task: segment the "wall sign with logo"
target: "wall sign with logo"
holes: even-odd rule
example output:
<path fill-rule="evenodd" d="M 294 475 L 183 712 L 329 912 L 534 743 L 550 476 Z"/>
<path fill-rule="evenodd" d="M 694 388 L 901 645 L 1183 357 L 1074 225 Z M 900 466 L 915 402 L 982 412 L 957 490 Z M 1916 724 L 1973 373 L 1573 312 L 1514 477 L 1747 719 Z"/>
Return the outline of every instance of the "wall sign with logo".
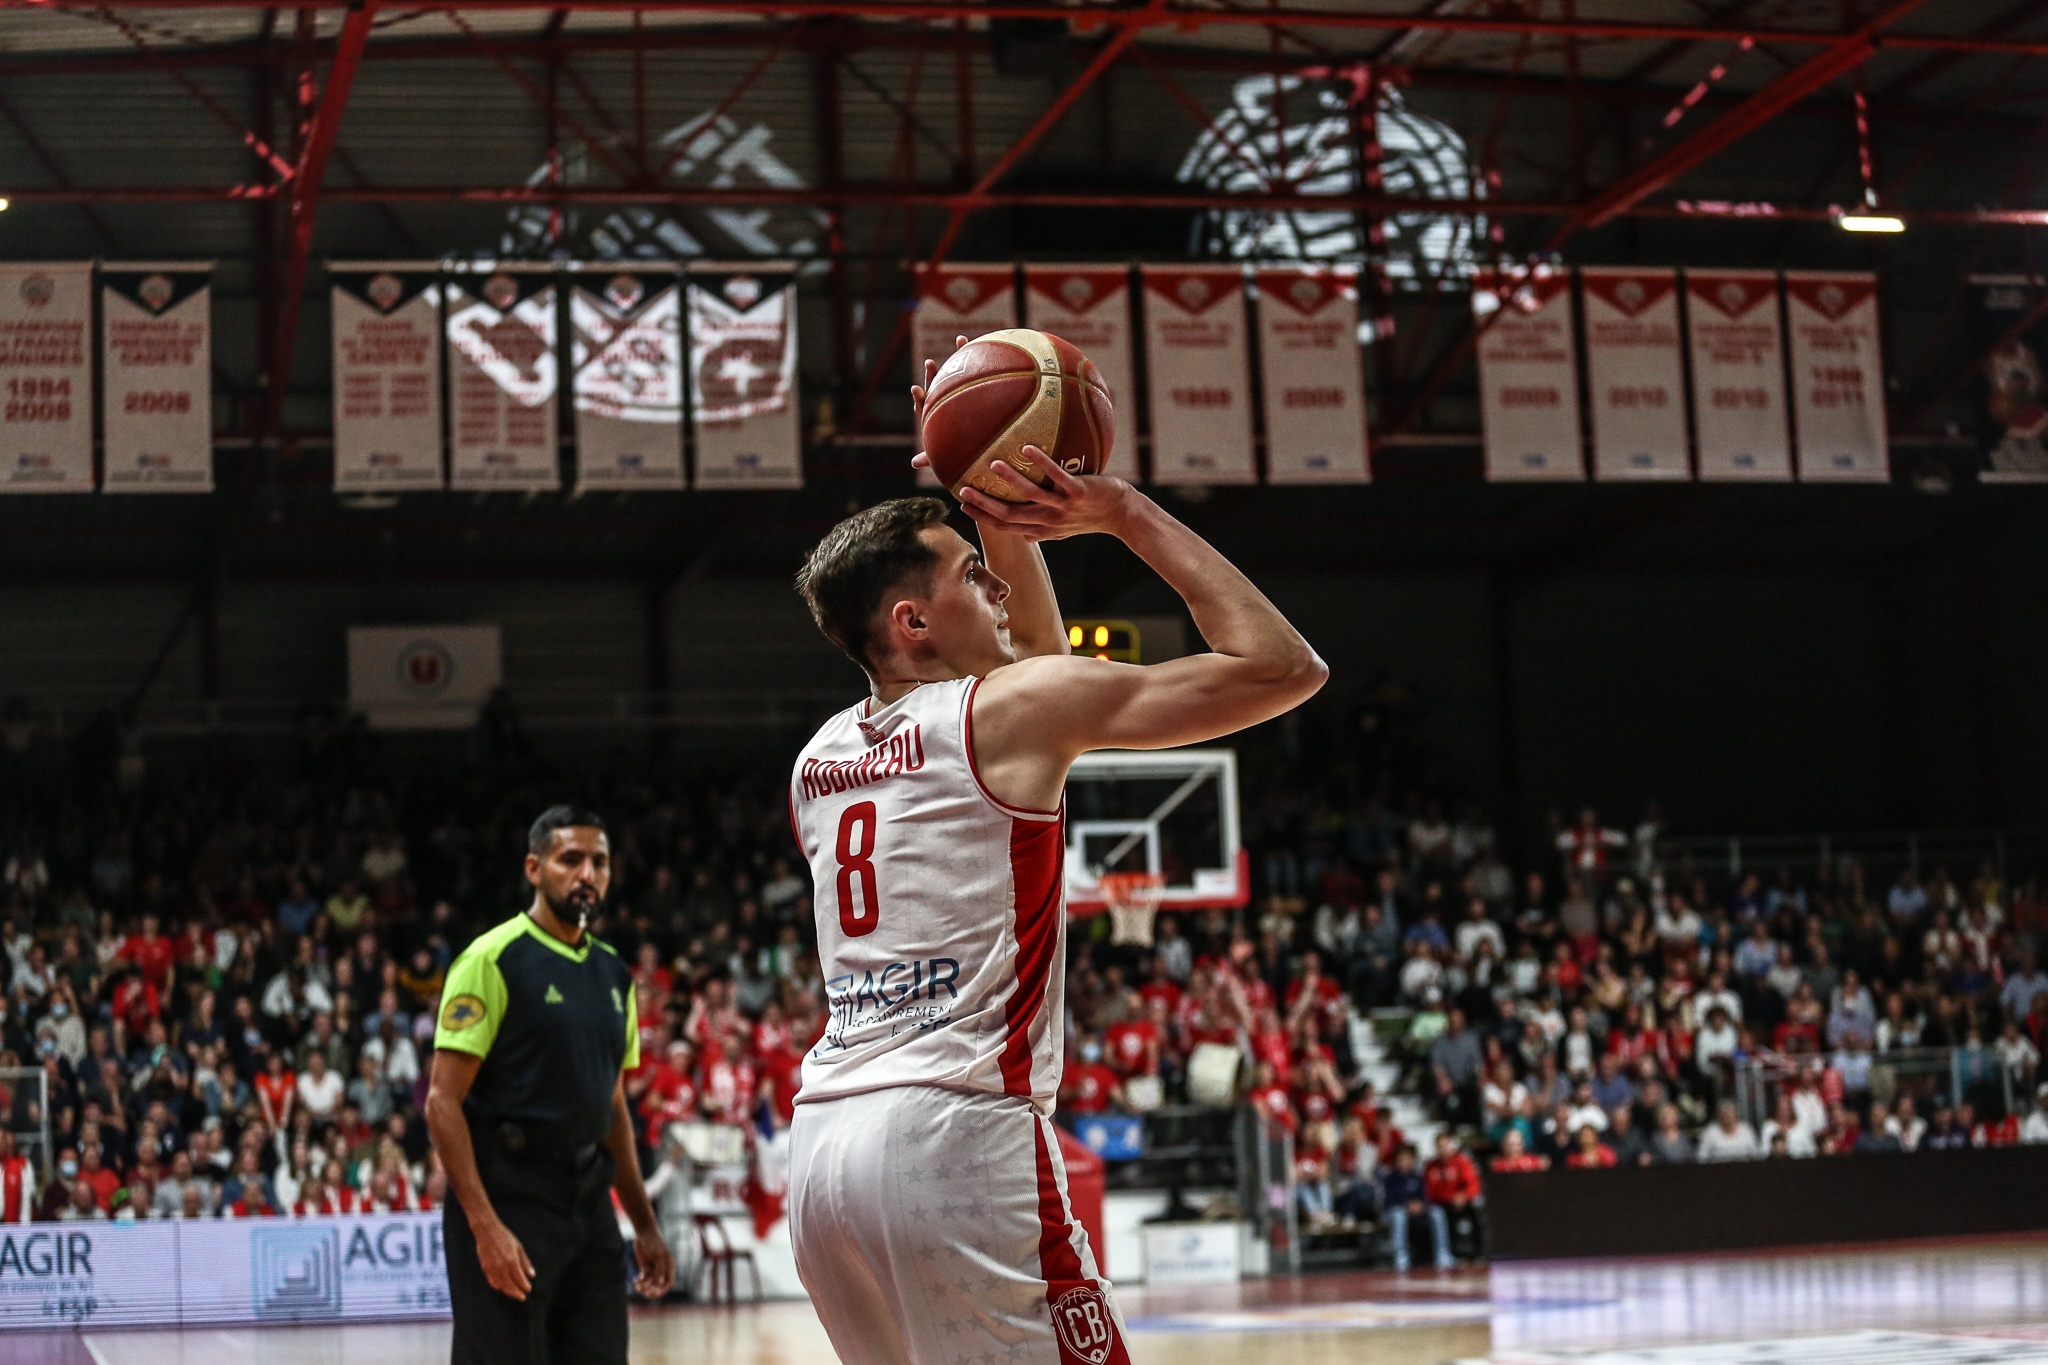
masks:
<path fill-rule="evenodd" d="M 393 262 L 332 265 L 332 363 L 335 489 L 347 492 L 438 488 L 443 487 L 441 361 L 442 354 L 441 281 L 438 264 Z"/>
<path fill-rule="evenodd" d="M 1790 343 L 1794 428 L 1800 480 L 1881 482 L 1889 479 L 1888 453 L 1875 276 L 1867 274 L 1787 271 L 1784 277 Z"/>
<path fill-rule="evenodd" d="M 282 1218 L 14 1225 L 0 1228 L 0 1331 L 64 1328 L 302 1323 L 446 1318 L 449 1306 L 440 1212 L 291 1219 Z"/>
<path fill-rule="evenodd" d="M 1146 348 L 1152 440 L 1152 480 L 1160 484 L 1239 484 L 1256 482 L 1256 470 L 1243 276 L 1237 268 L 1163 268 L 1143 268 Z"/>
<path fill-rule="evenodd" d="M 2043 356 L 2048 353 L 2048 323 L 2041 322 L 2041 311 L 2048 298 L 2048 282 L 2036 275 L 1971 275 L 1970 351 L 1985 357 L 1981 384 L 1976 393 L 1976 428 L 1981 450 L 1979 477 L 1983 482 L 2048 483 L 2048 382 L 2044 382 Z"/>
<path fill-rule="evenodd" d="M 1691 477 L 1677 278 L 1673 269 L 1582 268 L 1584 330 L 1595 478 L 1606 480 L 1683 480 Z"/>
<path fill-rule="evenodd" d="M 89 263 L 0 264 L 0 492 L 91 492 L 94 486 L 91 340 L 91 268 Z"/>
<path fill-rule="evenodd" d="M 108 492 L 208 492 L 213 488 L 211 398 L 210 263 L 110 264 L 100 268 L 102 318 L 101 355 L 103 379 L 102 404 L 105 457 L 104 490 Z"/>
<path fill-rule="evenodd" d="M 552 267 L 507 265 L 449 277 L 446 321 L 450 361 L 451 487 L 461 491 L 558 489 L 560 482 L 557 401 L 556 298 Z"/>
<path fill-rule="evenodd" d="M 1476 271 L 1473 286 L 1474 322 L 1481 329 L 1477 345 L 1486 476 L 1489 480 L 1582 480 L 1585 476 L 1581 431 L 1571 281 L 1564 269 L 1540 266 L 1524 271 Z"/>
<path fill-rule="evenodd" d="M 797 369 L 797 312 L 793 266 L 699 264 L 689 268 L 688 291 L 691 419 L 696 461 L 695 487 L 702 489 L 791 488 L 802 485 Z"/>
<path fill-rule="evenodd" d="M 1140 478 L 1136 413 L 1138 407 L 1130 319 L 1129 271 L 1126 266 L 1052 266 L 1028 265 L 1024 267 L 1026 326 L 1059 336 L 1083 350 L 1096 365 L 1111 394 L 1113 406 L 1112 446 L 1109 460 L 1102 472 L 1134 482 Z"/>
<path fill-rule="evenodd" d="M 350 709 L 363 715 L 374 729 L 463 729 L 475 723 L 482 706 L 502 681 L 502 650 L 499 626 L 429 626 L 349 627 L 347 641 Z"/>
<path fill-rule="evenodd" d="M 1357 273 L 1353 267 L 1298 267 L 1256 273 L 1268 481 L 1274 484 L 1364 482 L 1369 479 L 1366 408 L 1358 330 Z"/>

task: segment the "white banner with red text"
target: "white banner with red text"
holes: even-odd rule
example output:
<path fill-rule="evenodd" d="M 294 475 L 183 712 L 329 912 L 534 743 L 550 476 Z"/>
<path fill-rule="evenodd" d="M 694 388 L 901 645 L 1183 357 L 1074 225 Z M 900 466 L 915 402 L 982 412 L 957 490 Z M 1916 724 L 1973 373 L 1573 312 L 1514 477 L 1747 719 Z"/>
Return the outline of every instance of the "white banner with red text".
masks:
<path fill-rule="evenodd" d="M 1153 483 L 1172 485 L 1245 484 L 1257 481 L 1243 277 L 1236 267 L 1143 267 L 1146 359 L 1149 384 Z"/>
<path fill-rule="evenodd" d="M 577 492 L 683 488 L 683 326 L 680 288 L 670 268 L 590 266 L 569 290 L 573 413 L 577 458 Z"/>
<path fill-rule="evenodd" d="M 1795 440 L 1800 480 L 1881 482 L 1890 479 L 1875 276 L 1863 273 L 1786 271 L 1785 280 Z"/>
<path fill-rule="evenodd" d="M 553 266 L 506 265 L 451 276 L 447 288 L 446 324 L 449 352 L 451 487 L 458 491 L 550 491 L 560 488 L 556 296 Z"/>
<path fill-rule="evenodd" d="M 1130 318 L 1129 272 L 1127 266 L 1074 266 L 1028 265 L 1024 267 L 1026 326 L 1062 337 L 1088 354 L 1109 389 L 1113 407 L 1111 454 L 1102 472 L 1136 482 L 1141 477 L 1137 440 L 1135 370 Z"/>
<path fill-rule="evenodd" d="M 1669 269 L 1585 267 L 1581 271 L 1594 478 L 1602 480 L 1684 480 L 1691 477 L 1676 271 Z"/>
<path fill-rule="evenodd" d="M 92 266 L 88 263 L 0 264 L 0 446 L 0 493 L 53 492 L 91 492 L 94 486 L 91 332 L 92 314 Z"/>
<path fill-rule="evenodd" d="M 740 265 L 693 264 L 688 275 L 691 416 L 696 462 L 694 486 L 700 489 L 792 488 L 802 485 L 795 272 L 791 265 L 750 264 Z"/>
<path fill-rule="evenodd" d="M 1693 422 L 1699 478 L 1704 481 L 1789 481 L 1793 476 L 1786 403 L 1779 284 L 1776 274 L 1768 271 L 1687 269 L 1685 279 Z"/>
<path fill-rule="evenodd" d="M 1584 472 L 1570 276 L 1563 269 L 1541 266 L 1517 271 L 1482 270 L 1475 274 L 1473 298 L 1477 343 L 1485 469 L 1488 480 L 1583 480 Z"/>
<path fill-rule="evenodd" d="M 106 492 L 211 492 L 213 485 L 211 389 L 210 263 L 104 264 L 99 271 L 102 315 L 102 421 L 105 457 L 103 487 Z"/>
<path fill-rule="evenodd" d="M 1357 271 L 1343 266 L 1261 270 L 1256 273 L 1263 400 L 1266 432 L 1266 479 L 1272 484 L 1353 483 L 1370 481 L 1362 353 L 1358 340 Z"/>
<path fill-rule="evenodd" d="M 334 487 L 342 492 L 436 489 L 444 486 L 441 383 L 441 281 L 438 263 L 338 263 L 331 266 Z"/>

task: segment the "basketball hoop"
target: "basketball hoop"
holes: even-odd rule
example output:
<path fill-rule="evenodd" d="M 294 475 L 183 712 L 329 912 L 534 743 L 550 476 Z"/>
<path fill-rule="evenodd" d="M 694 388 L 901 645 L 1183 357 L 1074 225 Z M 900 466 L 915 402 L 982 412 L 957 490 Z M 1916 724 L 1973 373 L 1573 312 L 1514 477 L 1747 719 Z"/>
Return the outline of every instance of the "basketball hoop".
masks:
<path fill-rule="evenodd" d="M 1151 947 L 1153 943 L 1153 926 L 1164 892 L 1164 879 L 1161 874 L 1146 872 L 1108 872 L 1099 877 L 1099 887 L 1111 918 L 1112 944 Z"/>

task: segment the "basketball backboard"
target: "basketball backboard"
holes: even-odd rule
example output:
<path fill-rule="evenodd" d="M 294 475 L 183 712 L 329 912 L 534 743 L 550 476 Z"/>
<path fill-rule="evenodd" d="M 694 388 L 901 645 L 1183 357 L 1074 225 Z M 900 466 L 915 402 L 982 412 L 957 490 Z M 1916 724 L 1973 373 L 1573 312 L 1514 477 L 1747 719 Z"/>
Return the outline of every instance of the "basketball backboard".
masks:
<path fill-rule="evenodd" d="M 1239 907 L 1249 900 L 1249 864 L 1241 845 L 1236 754 L 1228 749 L 1183 749 L 1160 751 L 1103 751 L 1083 754 L 1070 769 L 1067 788 L 1066 893 L 1070 912 L 1088 914 L 1108 908 L 1099 882 L 1105 872 L 1148 872 L 1162 876 L 1161 910 Z"/>

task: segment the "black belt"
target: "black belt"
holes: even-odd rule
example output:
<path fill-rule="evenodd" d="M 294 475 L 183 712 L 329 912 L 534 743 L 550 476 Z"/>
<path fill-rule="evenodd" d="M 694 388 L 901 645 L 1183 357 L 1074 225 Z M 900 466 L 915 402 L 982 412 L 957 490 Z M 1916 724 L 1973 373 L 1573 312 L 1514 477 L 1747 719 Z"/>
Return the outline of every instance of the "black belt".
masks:
<path fill-rule="evenodd" d="M 577 1146 L 556 1143 L 516 1122 L 505 1121 L 491 1125 L 488 1130 L 498 1150 L 516 1160 L 565 1166 L 580 1171 L 594 1159 L 600 1147 L 594 1143 Z"/>

